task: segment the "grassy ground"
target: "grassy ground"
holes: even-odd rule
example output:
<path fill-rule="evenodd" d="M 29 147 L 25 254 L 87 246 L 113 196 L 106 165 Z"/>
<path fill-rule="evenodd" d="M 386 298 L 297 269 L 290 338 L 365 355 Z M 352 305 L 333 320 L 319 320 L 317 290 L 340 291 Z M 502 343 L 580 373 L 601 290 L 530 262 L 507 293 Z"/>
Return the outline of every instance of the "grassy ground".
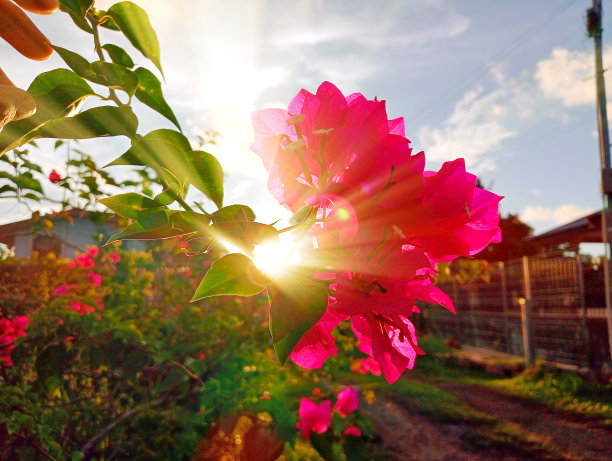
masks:
<path fill-rule="evenodd" d="M 515 396 L 532 400 L 543 404 L 555 410 L 566 412 L 581 417 L 598 421 L 605 425 L 612 426 L 612 384 L 603 385 L 587 382 L 575 373 L 538 367 L 531 368 L 512 378 L 504 378 L 479 371 L 446 363 L 438 357 L 450 352 L 442 340 L 426 336 L 420 341 L 424 350 L 428 351 L 429 355 L 421 357 L 412 373 L 414 377 L 423 379 L 474 384 L 492 388 Z"/>
<path fill-rule="evenodd" d="M 540 404 L 549 409 L 571 415 L 581 421 L 595 421 L 599 425 L 612 427 L 612 386 L 602 386 L 587 382 L 573 373 L 540 368 L 529 369 L 514 378 L 503 378 L 480 371 L 448 363 L 441 358 L 448 350 L 442 341 L 431 338 L 426 338 L 419 343 L 429 354 L 418 359 L 414 370 L 406 372 L 406 376 L 390 386 L 379 377 L 344 374 L 334 377 L 340 382 L 352 382 L 360 386 L 364 395 L 375 395 L 377 399 L 386 399 L 395 402 L 408 410 L 423 416 L 437 424 L 459 426 L 463 428 L 459 436 L 461 445 L 469 451 L 510 453 L 523 459 L 582 459 L 557 446 L 549 435 L 530 431 L 528 426 L 514 423 L 505 419 L 475 409 L 469 405 L 456 393 L 445 389 L 455 384 L 481 386 L 506 394 Z"/>

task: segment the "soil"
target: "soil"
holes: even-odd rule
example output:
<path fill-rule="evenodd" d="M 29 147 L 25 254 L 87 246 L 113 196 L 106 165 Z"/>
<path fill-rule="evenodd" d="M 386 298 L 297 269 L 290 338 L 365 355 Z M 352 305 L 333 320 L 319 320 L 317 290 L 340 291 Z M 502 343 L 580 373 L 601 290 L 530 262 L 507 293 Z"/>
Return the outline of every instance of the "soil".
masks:
<path fill-rule="evenodd" d="M 414 413 L 394 400 L 383 398 L 376 401 L 367 409 L 376 427 L 376 433 L 380 435 L 379 445 L 385 459 L 407 461 L 415 460 L 426 461 L 518 460 L 559 459 L 612 461 L 612 429 L 591 421 L 578 419 L 574 416 L 554 411 L 543 405 L 511 396 L 483 387 L 467 384 L 445 383 L 431 383 L 456 394 L 474 409 L 504 421 L 510 422 L 537 436 L 538 440 L 549 442 L 558 448 L 557 455 L 553 455 L 536 447 L 522 446 L 519 454 L 513 445 L 498 444 L 484 448 L 466 442 L 465 432 L 475 429 L 473 425 L 463 423 L 450 425 L 430 422 L 425 416 Z"/>

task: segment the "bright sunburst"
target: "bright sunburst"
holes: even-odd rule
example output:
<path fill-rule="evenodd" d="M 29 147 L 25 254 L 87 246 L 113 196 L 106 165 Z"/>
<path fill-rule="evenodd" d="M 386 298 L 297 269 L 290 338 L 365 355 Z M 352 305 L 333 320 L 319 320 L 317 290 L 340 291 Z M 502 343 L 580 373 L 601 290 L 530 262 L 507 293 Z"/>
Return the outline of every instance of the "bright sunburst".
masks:
<path fill-rule="evenodd" d="M 254 260 L 259 269 L 267 275 L 271 277 L 282 275 L 285 270 L 290 266 L 299 264 L 300 260 L 298 252 L 294 242 L 290 240 L 281 238 L 280 242 L 278 241 L 271 241 L 262 245 L 256 245 L 254 249 Z"/>

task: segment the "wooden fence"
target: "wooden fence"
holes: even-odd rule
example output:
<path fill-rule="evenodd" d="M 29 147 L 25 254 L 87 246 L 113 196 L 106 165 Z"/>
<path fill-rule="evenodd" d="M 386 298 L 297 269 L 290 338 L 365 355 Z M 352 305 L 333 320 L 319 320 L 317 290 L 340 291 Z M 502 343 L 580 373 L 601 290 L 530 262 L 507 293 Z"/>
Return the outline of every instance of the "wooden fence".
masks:
<path fill-rule="evenodd" d="M 434 335 L 453 338 L 460 343 L 477 346 L 526 357 L 528 361 L 534 357 L 548 361 L 584 367 L 597 368 L 610 359 L 608 348 L 603 285 L 603 269 L 582 262 L 579 254 L 571 251 L 560 255 L 525 257 L 521 259 L 491 264 L 488 281 L 478 280 L 460 284 L 456 280 L 438 284 L 454 301 L 457 315 L 453 315 L 438 307 L 429 306 L 423 310 L 424 327 Z"/>

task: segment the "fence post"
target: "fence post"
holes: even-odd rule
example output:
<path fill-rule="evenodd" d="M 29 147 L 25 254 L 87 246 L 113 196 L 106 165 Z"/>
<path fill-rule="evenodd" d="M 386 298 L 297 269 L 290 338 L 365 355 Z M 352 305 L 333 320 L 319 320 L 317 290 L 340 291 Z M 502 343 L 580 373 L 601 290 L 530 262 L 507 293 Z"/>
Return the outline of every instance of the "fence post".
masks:
<path fill-rule="evenodd" d="M 505 264 L 503 261 L 498 263 L 498 267 L 500 272 L 501 285 L 502 295 L 502 303 L 504 323 L 504 328 L 506 343 L 506 353 L 512 353 L 510 327 L 509 329 L 508 304 L 507 282 Z"/>
<path fill-rule="evenodd" d="M 533 339 L 532 318 L 531 311 L 532 299 L 528 257 L 524 256 L 522 257 L 523 269 L 524 285 L 525 297 L 519 299 L 519 302 L 521 310 L 521 317 L 524 353 L 525 361 L 527 365 L 533 365 L 535 360 L 534 354 Z"/>
<path fill-rule="evenodd" d="M 589 337 L 586 302 L 585 295 L 584 272 L 580 253 L 578 249 L 576 251 L 576 272 L 578 291 L 582 332 L 585 350 L 585 356 L 588 364 L 591 365 L 590 349 L 589 344 Z"/>

